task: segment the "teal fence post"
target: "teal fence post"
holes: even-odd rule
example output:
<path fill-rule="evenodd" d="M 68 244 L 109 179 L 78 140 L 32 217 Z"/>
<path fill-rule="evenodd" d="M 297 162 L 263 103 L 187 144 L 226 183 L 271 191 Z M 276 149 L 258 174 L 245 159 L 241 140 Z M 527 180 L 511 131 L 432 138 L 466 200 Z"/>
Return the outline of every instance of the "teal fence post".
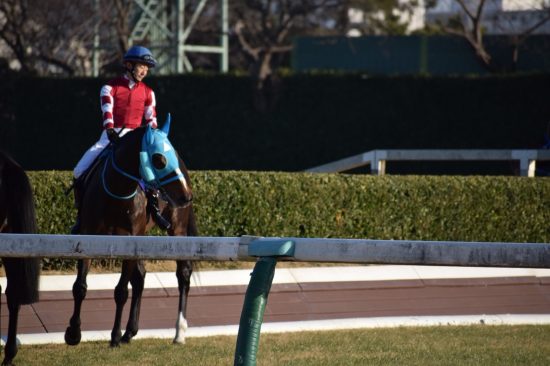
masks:
<path fill-rule="evenodd" d="M 260 257 L 255 266 L 246 293 L 240 320 L 234 361 L 234 365 L 256 366 L 256 357 L 259 346 L 260 332 L 268 296 L 273 281 L 274 273 L 277 261 L 277 257 L 294 255 L 294 242 L 287 240 L 263 240 L 259 239 L 249 244 L 248 253 L 251 256 L 256 256 Z"/>

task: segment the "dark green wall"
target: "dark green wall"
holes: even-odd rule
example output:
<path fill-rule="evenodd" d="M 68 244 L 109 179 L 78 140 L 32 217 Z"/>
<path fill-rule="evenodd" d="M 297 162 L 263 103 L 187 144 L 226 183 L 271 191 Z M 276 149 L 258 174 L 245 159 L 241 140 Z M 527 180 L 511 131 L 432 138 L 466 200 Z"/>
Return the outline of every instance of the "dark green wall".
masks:
<path fill-rule="evenodd" d="M 255 112 L 252 102 L 252 81 L 246 77 L 190 75 L 149 79 L 157 94 L 159 120 L 164 121 L 167 112 L 171 112 L 173 119 L 171 139 L 191 170 L 231 169 L 297 171 L 374 149 L 393 148 L 539 148 L 543 142 L 543 134 L 550 119 L 550 75 L 531 75 L 511 77 L 440 78 L 430 77 L 386 77 L 366 78 L 360 75 L 297 75 L 283 78 L 279 104 L 272 112 L 264 113 Z M 81 155 L 99 136 L 101 129 L 101 115 L 99 107 L 99 89 L 105 80 L 91 79 L 69 79 L 23 78 L 7 75 L 0 90 L 0 148 L 10 151 L 24 167 L 31 170 L 72 169 Z"/>
<path fill-rule="evenodd" d="M 481 64 L 465 37 L 439 35 L 425 36 L 375 36 L 353 37 L 330 36 L 320 37 L 295 37 L 292 55 L 292 67 L 294 71 L 300 72 L 318 70 L 337 70 L 349 72 L 365 72 L 373 75 L 414 75 L 419 73 L 434 75 L 452 75 L 489 74 L 488 69 Z M 550 35 L 531 35 L 522 42 L 519 48 L 517 64 L 513 64 L 513 50 L 511 36 L 485 36 L 483 41 L 486 49 L 492 58 L 493 68 L 500 71 L 504 70 L 550 72 Z"/>

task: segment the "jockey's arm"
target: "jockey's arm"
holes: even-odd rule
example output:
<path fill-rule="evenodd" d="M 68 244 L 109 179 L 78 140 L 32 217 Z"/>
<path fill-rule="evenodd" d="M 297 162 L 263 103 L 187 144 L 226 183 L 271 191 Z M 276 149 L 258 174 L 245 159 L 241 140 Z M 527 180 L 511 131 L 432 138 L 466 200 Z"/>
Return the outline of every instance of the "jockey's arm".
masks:
<path fill-rule="evenodd" d="M 154 91 L 150 88 L 149 91 L 147 98 L 145 102 L 144 114 L 144 118 L 147 124 L 153 128 L 157 128 L 156 107 L 156 100 Z"/>
<path fill-rule="evenodd" d="M 109 85 L 105 85 L 101 88 L 100 95 L 100 100 L 103 119 L 103 125 L 104 129 L 114 128 L 113 114 L 114 100 L 112 93 L 112 87 Z"/>

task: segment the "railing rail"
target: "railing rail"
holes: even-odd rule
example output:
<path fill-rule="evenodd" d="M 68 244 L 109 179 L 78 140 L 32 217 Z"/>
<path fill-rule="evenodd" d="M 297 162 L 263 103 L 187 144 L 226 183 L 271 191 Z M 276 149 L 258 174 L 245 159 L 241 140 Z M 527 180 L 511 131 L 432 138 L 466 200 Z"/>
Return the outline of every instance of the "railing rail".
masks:
<path fill-rule="evenodd" d="M 519 161 L 521 176 L 535 177 L 536 161 L 550 161 L 550 150 L 520 149 L 406 149 L 402 150 L 392 149 L 380 149 L 370 151 L 322 165 L 305 170 L 308 172 L 341 172 L 364 166 L 370 165 L 373 174 L 384 175 L 387 161 Z"/>
<path fill-rule="evenodd" d="M 123 258 L 173 260 L 177 259 L 227 261 L 255 261 L 257 257 L 264 256 L 262 249 L 274 243 L 290 242 L 294 247 L 292 255 L 285 254 L 280 260 L 293 261 L 420 265 L 439 265 L 550 268 L 550 244 L 542 243 L 508 243 L 440 241 L 384 240 L 323 238 L 283 238 L 246 236 L 240 237 L 191 237 L 145 236 L 60 235 L 42 234 L 0 234 L 0 257 L 48 257 L 71 258 Z"/>

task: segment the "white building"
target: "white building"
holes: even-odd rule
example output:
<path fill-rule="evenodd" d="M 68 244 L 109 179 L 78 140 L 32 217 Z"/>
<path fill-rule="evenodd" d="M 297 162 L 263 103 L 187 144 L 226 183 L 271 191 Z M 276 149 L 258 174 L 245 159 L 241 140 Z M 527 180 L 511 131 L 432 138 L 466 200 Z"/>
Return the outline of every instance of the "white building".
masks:
<path fill-rule="evenodd" d="M 393 9 L 393 14 L 399 18 L 399 22 L 407 26 L 407 33 L 410 33 L 416 30 L 424 28 L 424 21 L 425 11 L 424 0 L 398 0 L 399 4 L 398 8 Z M 350 28 L 347 34 L 349 36 L 358 36 L 365 35 L 364 32 L 365 27 L 370 28 L 372 33 L 377 34 L 379 33 L 368 26 L 368 23 L 374 20 L 384 21 L 386 15 L 381 11 L 370 13 L 366 13 L 362 10 L 357 8 L 350 8 L 348 11 L 348 17 L 350 24 Z"/>
<path fill-rule="evenodd" d="M 486 0 L 482 15 L 482 26 L 486 33 L 494 35 L 515 34 L 523 33 L 539 23 L 550 17 L 550 0 Z M 469 24 L 469 21 L 464 11 L 457 0 L 438 0 L 436 6 L 427 10 L 425 14 L 425 24 L 445 23 L 450 19 L 459 16 L 464 24 Z M 532 34 L 550 34 L 550 21 L 548 21 L 536 29 Z M 465 0 L 466 5 L 470 12 L 475 13 L 479 4 L 479 0 Z"/>

